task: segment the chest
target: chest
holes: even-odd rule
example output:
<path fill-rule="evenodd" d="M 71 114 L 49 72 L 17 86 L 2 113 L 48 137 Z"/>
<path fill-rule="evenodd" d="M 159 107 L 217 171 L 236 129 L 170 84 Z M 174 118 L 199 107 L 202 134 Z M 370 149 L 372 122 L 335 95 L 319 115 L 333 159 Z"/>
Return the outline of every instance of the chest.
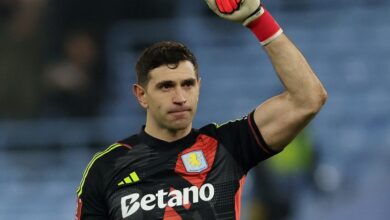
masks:
<path fill-rule="evenodd" d="M 192 216 L 193 219 L 210 219 L 216 219 L 217 213 L 234 213 L 235 198 L 242 175 L 231 156 L 217 143 L 214 145 L 200 146 L 188 148 L 178 153 L 169 153 L 163 154 L 152 151 L 146 151 L 133 155 L 128 155 L 133 159 L 125 166 L 113 177 L 106 196 L 108 208 L 112 219 L 166 219 L 166 216 Z"/>

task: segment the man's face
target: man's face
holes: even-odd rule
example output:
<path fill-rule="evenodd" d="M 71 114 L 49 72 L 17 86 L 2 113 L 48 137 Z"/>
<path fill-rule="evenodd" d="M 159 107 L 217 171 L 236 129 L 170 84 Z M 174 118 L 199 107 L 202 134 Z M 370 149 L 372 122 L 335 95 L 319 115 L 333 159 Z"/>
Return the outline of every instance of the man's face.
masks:
<path fill-rule="evenodd" d="M 145 89 L 144 99 L 145 105 L 143 105 L 147 110 L 147 121 L 148 125 L 153 126 L 158 129 L 166 129 L 174 131 L 185 129 L 192 125 L 192 121 L 197 109 L 197 105 L 199 96 L 200 81 L 197 77 L 192 63 L 188 61 L 181 61 L 176 68 L 171 68 L 174 67 L 166 64 L 152 70 L 149 74 L 149 81 Z"/>

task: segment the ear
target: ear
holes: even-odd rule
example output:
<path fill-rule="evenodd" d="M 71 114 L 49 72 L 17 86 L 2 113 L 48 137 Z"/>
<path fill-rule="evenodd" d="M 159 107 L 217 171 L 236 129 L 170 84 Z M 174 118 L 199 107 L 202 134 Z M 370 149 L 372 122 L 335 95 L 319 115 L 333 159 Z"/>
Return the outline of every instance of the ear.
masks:
<path fill-rule="evenodd" d="M 146 95 L 146 91 L 145 90 L 142 86 L 138 84 L 134 84 L 133 87 L 133 93 L 134 95 L 137 99 L 139 103 L 143 108 L 147 109 L 148 107 L 147 101 L 145 95 Z"/>

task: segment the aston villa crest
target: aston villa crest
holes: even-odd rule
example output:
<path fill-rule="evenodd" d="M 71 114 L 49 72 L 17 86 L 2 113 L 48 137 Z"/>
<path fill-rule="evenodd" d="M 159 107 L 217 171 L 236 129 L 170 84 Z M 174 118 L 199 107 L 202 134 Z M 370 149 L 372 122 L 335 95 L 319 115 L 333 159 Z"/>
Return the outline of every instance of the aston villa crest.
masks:
<path fill-rule="evenodd" d="M 208 168 L 208 165 L 205 158 L 203 153 L 202 150 L 197 150 L 185 154 L 181 156 L 181 158 L 185 167 L 186 171 L 192 173 L 199 173 Z"/>

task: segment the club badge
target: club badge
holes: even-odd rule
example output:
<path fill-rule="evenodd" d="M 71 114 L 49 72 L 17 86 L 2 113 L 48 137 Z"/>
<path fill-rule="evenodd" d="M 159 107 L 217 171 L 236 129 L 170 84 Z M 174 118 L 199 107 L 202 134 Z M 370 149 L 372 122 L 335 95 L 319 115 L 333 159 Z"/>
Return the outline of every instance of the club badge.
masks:
<path fill-rule="evenodd" d="M 208 165 L 205 158 L 203 153 L 202 150 L 196 150 L 198 151 L 193 151 L 185 154 L 181 156 L 181 158 L 185 167 L 186 171 L 190 173 L 199 173 L 208 168 Z"/>

